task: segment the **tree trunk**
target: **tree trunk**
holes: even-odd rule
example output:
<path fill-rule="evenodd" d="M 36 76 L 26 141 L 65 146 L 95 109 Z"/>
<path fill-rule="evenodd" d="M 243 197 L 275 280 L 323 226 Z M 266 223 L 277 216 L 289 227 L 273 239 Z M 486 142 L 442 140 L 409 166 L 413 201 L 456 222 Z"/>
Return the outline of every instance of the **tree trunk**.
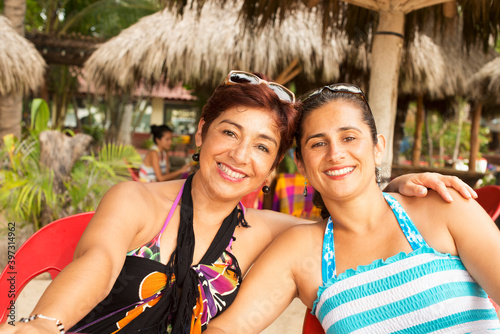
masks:
<path fill-rule="evenodd" d="M 412 155 L 412 166 L 419 166 L 421 156 L 422 146 L 422 132 L 424 121 L 425 115 L 425 111 L 423 101 L 423 96 L 419 95 L 417 98 L 417 107 L 415 124 L 414 143 Z"/>
<path fill-rule="evenodd" d="M 26 0 L 4 0 L 4 7 L 3 12 L 4 16 L 10 20 L 14 28 L 20 35 L 24 36 L 24 21 L 26 13 Z"/>
<path fill-rule="evenodd" d="M 394 130 L 393 158 L 393 165 L 400 165 L 400 157 L 401 145 L 404 139 L 405 134 L 404 127 L 408 110 L 409 103 L 409 99 L 399 99 L 397 106 L 397 111 Z"/>
<path fill-rule="evenodd" d="M 470 144 L 469 170 L 469 171 L 474 172 L 476 171 L 476 161 L 478 156 L 479 150 L 479 132 L 480 124 L 482 109 L 482 103 L 478 103 L 474 108 L 473 112 L 471 129 Z"/>
<path fill-rule="evenodd" d="M 131 141 L 132 133 L 131 131 L 132 125 L 133 107 L 130 103 L 124 106 L 118 133 L 117 136 L 117 144 L 130 145 Z"/>
<path fill-rule="evenodd" d="M 403 43 L 404 26 L 405 16 L 403 12 L 398 12 L 380 11 L 379 22 L 373 41 L 372 52 L 372 62 L 370 80 L 369 101 L 376 121 L 378 132 L 382 134 L 386 137 L 386 148 L 383 162 L 389 166 L 384 172 L 389 174 L 384 177 L 390 176 L 390 166 L 392 159 L 393 135 L 396 113 L 398 90 L 398 81 Z"/>
<path fill-rule="evenodd" d="M 0 96 L 0 143 L 4 143 L 2 139 L 5 135 L 9 134 L 13 134 L 17 138 L 21 138 L 21 131 L 22 109 L 22 95 L 10 95 L 8 96 Z"/>
<path fill-rule="evenodd" d="M 56 193 L 61 193 L 64 187 L 63 181 L 64 181 L 68 178 L 75 163 L 89 148 L 92 141 L 92 136 L 85 134 L 76 134 L 74 137 L 70 137 L 59 131 L 51 130 L 41 132 L 39 136 L 40 142 L 40 162 L 54 171 L 54 186 Z"/>
<path fill-rule="evenodd" d="M 429 165 L 429 167 L 434 167 L 433 147 L 433 140 L 431 134 L 429 120 L 430 117 L 429 114 L 426 114 L 424 120 L 425 118 L 425 126 L 426 136 L 428 144 Z"/>
<path fill-rule="evenodd" d="M 458 115 L 458 125 L 454 149 L 452 161 L 453 159 L 453 165 L 454 167 L 457 162 L 459 157 L 460 151 L 460 143 L 461 133 L 463 125 L 464 116 L 465 112 L 463 108 L 459 108 Z"/>
<path fill-rule="evenodd" d="M 4 142 L 1 139 L 5 134 L 14 134 L 17 138 L 21 137 L 22 104 L 22 93 L 5 96 L 0 96 L 0 144 Z M 19 34 L 24 36 L 24 19 L 26 11 L 26 0 L 4 0 L 4 5 L 3 12 L 4 16 L 10 20 L 13 26 Z"/>

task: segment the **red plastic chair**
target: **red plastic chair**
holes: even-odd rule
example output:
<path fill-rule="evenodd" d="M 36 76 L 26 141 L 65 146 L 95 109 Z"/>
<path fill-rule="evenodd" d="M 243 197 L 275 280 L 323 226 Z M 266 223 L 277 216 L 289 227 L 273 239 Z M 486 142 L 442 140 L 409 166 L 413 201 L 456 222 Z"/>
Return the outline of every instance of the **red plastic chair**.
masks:
<path fill-rule="evenodd" d="M 490 216 L 494 222 L 500 215 L 500 186 L 496 185 L 490 185 L 475 189 L 475 190 L 478 195 L 477 201 L 484 209 Z"/>
<path fill-rule="evenodd" d="M 312 314 L 311 313 L 311 309 L 307 308 L 304 319 L 303 328 L 302 333 L 305 334 L 325 334 L 325 333 L 318 319 Z"/>
<path fill-rule="evenodd" d="M 133 181 L 137 181 L 140 182 L 139 173 L 139 171 L 138 170 L 131 167 L 127 167 L 129 173 Z"/>
<path fill-rule="evenodd" d="M 93 216 L 95 212 L 88 212 L 66 217 L 55 221 L 47 225 L 35 233 L 19 248 L 15 254 L 14 261 L 9 262 L 0 275 L 0 291 L 4 294 L 0 299 L 0 323 L 5 322 L 10 311 L 9 307 L 16 299 L 29 281 L 44 272 L 49 272 L 52 278 L 55 278 L 64 267 L 72 261 L 74 252 L 77 244 L 90 220 Z M 12 281 L 15 282 L 14 294 L 10 294 Z"/>

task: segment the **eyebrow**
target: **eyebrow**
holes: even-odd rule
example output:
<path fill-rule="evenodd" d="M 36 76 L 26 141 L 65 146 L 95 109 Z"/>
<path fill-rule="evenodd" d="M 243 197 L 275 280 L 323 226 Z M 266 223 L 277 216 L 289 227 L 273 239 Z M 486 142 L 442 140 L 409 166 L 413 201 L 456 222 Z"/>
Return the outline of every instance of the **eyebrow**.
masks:
<path fill-rule="evenodd" d="M 341 127 L 337 129 L 337 132 L 342 132 L 346 131 L 353 130 L 360 132 L 362 131 L 358 128 L 354 126 L 344 126 L 346 127 Z M 308 141 L 312 139 L 317 138 L 325 137 L 326 135 L 326 133 L 318 133 L 307 137 L 305 143 L 306 145 Z"/>
<path fill-rule="evenodd" d="M 218 124 L 226 123 L 230 124 L 236 127 L 241 131 L 243 132 L 244 128 L 243 126 L 230 120 L 224 119 Z M 265 134 L 259 133 L 258 138 L 261 138 L 270 141 L 275 144 L 276 147 L 278 147 L 278 144 L 276 140 L 272 137 Z"/>

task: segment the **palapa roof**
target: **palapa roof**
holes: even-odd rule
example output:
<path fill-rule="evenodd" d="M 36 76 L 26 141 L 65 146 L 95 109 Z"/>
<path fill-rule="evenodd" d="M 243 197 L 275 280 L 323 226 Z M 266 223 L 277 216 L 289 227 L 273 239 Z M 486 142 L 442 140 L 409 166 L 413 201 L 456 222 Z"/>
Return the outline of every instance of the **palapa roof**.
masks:
<path fill-rule="evenodd" d="M 315 80 L 318 73 L 322 76 L 321 81 L 335 81 L 341 72 L 339 66 L 344 60 L 348 46 L 346 38 L 339 34 L 326 43 L 322 38 L 322 28 L 315 12 L 305 9 L 296 11 L 279 24 L 269 25 L 257 34 L 244 27 L 237 17 L 242 1 L 228 2 L 223 6 L 207 0 L 198 16 L 196 6 L 185 10 L 182 17 L 171 11 L 165 10 L 143 18 L 138 22 L 99 47 L 85 64 L 86 77 L 97 85 L 104 85 L 109 88 L 130 90 L 135 83 L 142 81 L 151 85 L 166 80 L 173 82 L 181 81 L 193 84 L 219 84 L 231 69 L 240 69 L 261 72 L 273 77 L 277 76 L 288 64 L 297 58 L 302 66 L 304 75 L 311 80 Z"/>
<path fill-rule="evenodd" d="M 16 32 L 7 18 L 0 15 L 0 96 L 23 92 L 35 91 L 44 83 L 44 75 L 46 64 L 43 58 L 32 43 Z"/>
<path fill-rule="evenodd" d="M 476 73 L 471 77 L 469 83 L 471 92 L 474 98 L 480 100 L 487 100 L 492 97 L 495 103 L 500 104 L 500 56 L 495 58 L 491 61 L 487 63 Z"/>
<path fill-rule="evenodd" d="M 423 94 L 433 99 L 441 99 L 458 95 L 465 96 L 470 95 L 469 84 L 469 79 L 485 64 L 499 55 L 491 48 L 485 53 L 482 44 L 471 45 L 467 51 L 464 47 L 461 26 L 457 24 L 443 36 L 432 36 L 436 34 L 420 32 L 415 33 L 414 40 L 410 42 L 403 54 L 399 84 L 400 93 L 412 95 Z"/>

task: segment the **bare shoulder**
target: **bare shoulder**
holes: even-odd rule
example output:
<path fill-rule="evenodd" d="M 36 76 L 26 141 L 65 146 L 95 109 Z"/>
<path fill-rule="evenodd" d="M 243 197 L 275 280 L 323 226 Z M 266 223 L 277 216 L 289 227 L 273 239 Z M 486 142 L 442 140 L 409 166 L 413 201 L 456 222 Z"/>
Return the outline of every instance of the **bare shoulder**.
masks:
<path fill-rule="evenodd" d="M 161 223 L 164 218 L 177 194 L 174 190 L 179 190 L 183 183 L 171 182 L 174 184 L 161 183 L 163 182 L 147 184 L 133 181 L 119 183 L 115 185 L 106 192 L 97 209 L 93 218 L 89 224 L 86 235 L 96 239 L 98 235 L 109 234 L 126 236 L 131 240 L 138 235 L 141 240 L 141 232 L 147 235 L 151 234 L 149 230 L 156 230 L 157 226 L 150 226 L 157 222 Z"/>
<path fill-rule="evenodd" d="M 426 196 L 421 198 L 413 197 L 408 197 L 398 194 L 391 194 L 398 200 L 425 240 L 429 245 L 438 251 L 455 255 L 457 254 L 457 250 L 453 231 L 458 229 L 461 230 L 473 221 L 480 220 L 490 220 L 488 216 L 477 202 L 472 199 L 465 199 L 456 191 L 452 189 L 448 189 L 453 199 L 451 203 L 445 202 L 437 192 L 430 190 Z"/>
<path fill-rule="evenodd" d="M 322 242 L 326 224 L 326 221 L 321 221 L 312 223 L 293 226 L 288 229 L 276 238 L 275 243 L 289 245 L 295 249 L 297 249 L 302 252 L 305 249 L 310 250 L 312 245 L 322 244 Z"/>
<path fill-rule="evenodd" d="M 420 210 L 421 213 L 426 213 L 432 217 L 436 217 L 436 215 L 444 217 L 450 217 L 461 214 L 465 212 L 476 212 L 482 210 L 481 206 L 473 199 L 466 199 L 457 191 L 452 188 L 448 189 L 453 199 L 453 202 L 445 202 L 442 198 L 436 191 L 429 189 L 427 196 L 423 197 L 409 197 L 399 194 L 391 193 L 392 196 L 396 198 L 407 211 L 415 211 Z"/>
<path fill-rule="evenodd" d="M 260 232 L 270 236 L 271 239 L 275 239 L 279 235 L 291 227 L 299 225 L 309 225 L 315 222 L 313 221 L 296 217 L 286 214 L 274 211 L 268 210 L 247 209 L 246 217 L 248 222 L 253 226 L 260 230 Z"/>

